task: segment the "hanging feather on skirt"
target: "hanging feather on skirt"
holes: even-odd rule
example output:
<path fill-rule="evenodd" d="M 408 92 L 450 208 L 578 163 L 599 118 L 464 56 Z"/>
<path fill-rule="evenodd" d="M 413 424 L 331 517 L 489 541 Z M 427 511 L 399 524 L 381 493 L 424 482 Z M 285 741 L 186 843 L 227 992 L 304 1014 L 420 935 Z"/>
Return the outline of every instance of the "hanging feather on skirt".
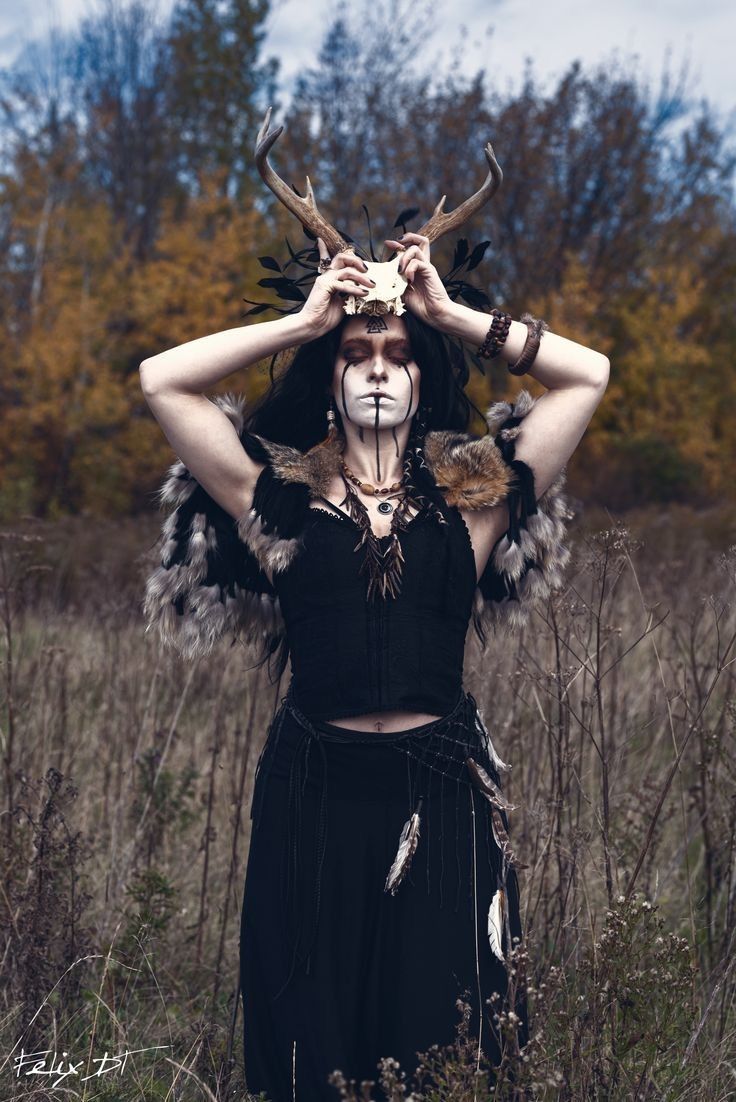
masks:
<path fill-rule="evenodd" d="M 481 740 L 488 755 L 495 768 L 499 771 L 510 772 L 513 766 L 501 760 L 501 759 L 496 751 L 489 732 L 481 714 L 480 710 L 476 705 L 475 720 L 476 726 L 481 736 Z"/>
<path fill-rule="evenodd" d="M 407 874 L 419 841 L 421 820 L 420 815 L 422 801 L 420 797 L 417 809 L 403 827 L 396 856 L 390 869 L 386 881 L 384 891 L 395 895 L 400 884 Z"/>
<path fill-rule="evenodd" d="M 516 856 L 512 848 L 500 814 L 496 807 L 491 807 L 491 820 L 493 832 L 495 840 L 503 855 L 506 863 L 516 870 L 526 869 L 530 867 L 527 863 L 521 862 Z"/>
<path fill-rule="evenodd" d="M 477 788 L 491 804 L 508 812 L 516 809 L 516 806 L 507 801 L 500 789 L 495 783 L 485 769 L 470 756 L 466 760 L 466 765 Z"/>
<path fill-rule="evenodd" d="M 490 805 L 492 829 L 496 843 L 503 855 L 505 863 L 517 870 L 528 868 L 528 864 L 521 862 L 514 853 L 500 813 L 501 810 L 508 812 L 516 809 L 516 805 L 511 804 L 503 795 L 500 789 L 492 779 L 484 768 L 471 757 L 466 757 L 466 764 L 468 771 L 475 786 L 488 801 Z"/>
<path fill-rule="evenodd" d="M 502 949 L 502 934 L 504 922 L 504 889 L 499 887 L 493 896 L 488 913 L 487 933 L 492 951 L 500 960 L 506 962 Z"/>

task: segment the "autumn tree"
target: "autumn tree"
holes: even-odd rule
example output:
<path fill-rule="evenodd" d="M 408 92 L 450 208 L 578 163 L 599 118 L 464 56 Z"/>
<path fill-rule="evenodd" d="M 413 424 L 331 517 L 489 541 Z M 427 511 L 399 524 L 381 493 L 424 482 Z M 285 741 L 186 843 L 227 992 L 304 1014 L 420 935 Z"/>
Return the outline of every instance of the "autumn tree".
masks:
<path fill-rule="evenodd" d="M 607 353 L 613 365 L 609 390 L 570 466 L 573 492 L 620 507 L 639 501 L 708 500 L 733 493 L 730 476 L 736 433 L 732 360 L 736 336 L 731 291 L 734 273 L 733 148 L 706 103 L 693 111 L 682 74 L 674 83 L 667 74 L 655 93 L 615 62 L 588 72 L 576 61 L 550 91 L 540 89 L 529 61 L 519 91 L 499 91 L 486 71 L 467 72 L 461 62 L 441 73 L 422 52 L 432 28 L 432 8 L 399 0 L 340 8 L 329 25 L 315 66 L 301 74 L 285 117 L 286 130 L 271 155 L 284 180 L 301 189 L 308 173 L 325 216 L 363 245 L 380 247 L 401 211 L 408 229 L 420 225 L 444 193 L 450 210 L 480 185 L 487 170 L 482 148 L 490 138 L 505 176 L 497 195 L 464 226 L 465 250 L 489 240 L 484 262 L 471 273 L 479 290 L 518 317 L 525 309 L 545 318 L 555 331 Z M 295 219 L 270 196 L 254 171 L 252 144 L 266 104 L 275 103 L 276 62 L 262 58 L 265 0 L 179 0 L 168 19 L 158 20 L 142 0 L 101 0 L 76 31 L 32 48 L 0 76 L 0 287 L 0 329 L 5 359 L 0 381 L 0 513 L 52 515 L 68 511 L 113 512 L 152 505 L 152 489 L 171 455 L 139 392 L 140 359 L 186 340 L 244 322 L 244 300 L 270 298 L 258 256 L 284 253 L 283 236 L 300 248 L 306 240 Z M 516 387 L 499 359 L 471 377 L 470 395 L 479 407 Z M 457 259 L 455 234 L 433 246 L 433 258 L 444 275 Z M 253 394 L 267 382 L 261 366 L 227 382 Z"/>
<path fill-rule="evenodd" d="M 294 183 L 309 172 L 324 211 L 365 245 L 368 236 L 360 205 L 365 201 L 379 226 L 375 238 L 387 237 L 393 214 L 409 205 L 419 207 L 414 229 L 444 193 L 450 210 L 480 185 L 486 167 L 480 151 L 490 139 L 505 177 L 493 200 L 463 228 L 472 240 L 488 239 L 492 243 L 476 279 L 489 298 L 517 316 L 526 309 L 545 317 L 554 330 L 604 351 L 613 361 L 612 385 L 574 460 L 582 486 L 622 506 L 638 498 L 706 500 L 729 490 L 727 474 L 735 428 L 728 354 L 736 336 L 728 287 L 733 275 L 733 152 L 706 103 L 694 112 L 687 93 L 687 71 L 664 75 L 655 91 L 615 61 L 586 72 L 576 60 L 549 94 L 541 91 L 528 60 L 520 91 L 507 94 L 488 86 L 485 73 L 452 72 L 436 80 L 408 64 L 415 33 L 411 10 L 394 1 L 371 9 L 372 34 L 366 34 L 367 8 L 342 12 L 327 31 L 317 65 L 300 77 L 279 155 Z M 489 367 L 486 401 L 508 391 L 509 380 L 502 364 Z M 449 268 L 452 242 L 440 240 L 432 251 L 441 273 Z M 405 35 L 391 35 L 391 25 L 405 29 Z"/>
<path fill-rule="evenodd" d="M 180 176 L 195 192 L 199 175 L 217 176 L 223 193 L 238 201 L 251 198 L 257 174 L 253 161 L 254 140 L 267 106 L 277 102 L 275 83 L 278 65 L 274 58 L 262 59 L 262 50 L 269 0 L 178 0 L 173 12 L 168 44 L 170 60 L 169 120 L 177 135 L 177 157 Z"/>
<path fill-rule="evenodd" d="M 204 328 L 238 323 L 254 242 L 252 205 L 227 198 L 221 183 L 228 166 L 188 164 L 197 151 L 180 142 L 172 107 L 177 89 L 168 63 L 176 56 L 169 26 L 157 23 L 139 0 L 124 8 L 105 0 L 99 10 L 83 21 L 77 35 L 55 34 L 45 48 L 30 49 L 0 80 L 0 102 L 5 171 L 0 184 L 0 231 L 4 246 L 0 272 L 3 288 L 2 335 L 6 368 L 0 381 L 0 511 L 9 516 L 20 510 L 48 515 L 69 511 L 115 512 L 145 503 L 154 459 L 165 464 L 168 452 L 142 400 L 138 377 L 139 360 L 159 348 L 157 337 L 167 331 L 167 344 L 179 341 L 187 302 L 162 312 L 162 329 L 152 333 L 137 312 L 136 288 L 147 281 L 152 290 L 167 269 L 176 274 L 174 297 L 192 287 L 194 270 L 203 279 L 197 301 L 210 309 L 190 315 Z M 264 18 L 264 4 L 253 10 L 253 20 Z M 183 33 L 183 16 L 178 13 L 177 34 Z M 182 252 L 172 256 L 171 239 Z M 227 299 L 229 312 L 217 309 Z"/>

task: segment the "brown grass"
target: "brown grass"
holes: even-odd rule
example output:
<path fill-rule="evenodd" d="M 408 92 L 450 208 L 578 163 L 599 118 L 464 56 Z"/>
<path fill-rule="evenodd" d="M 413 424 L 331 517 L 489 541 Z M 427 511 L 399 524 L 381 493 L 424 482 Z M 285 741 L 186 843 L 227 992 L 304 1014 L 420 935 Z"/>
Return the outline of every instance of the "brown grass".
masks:
<path fill-rule="evenodd" d="M 519 809 L 510 816 L 514 848 L 531 867 L 520 875 L 526 943 L 515 965 L 528 981 L 533 1039 L 520 1056 L 512 1054 L 479 1086 L 473 1083 L 473 1046 L 460 1005 L 455 1050 L 426 1054 L 411 1095 L 390 1059 L 376 1075 L 383 1089 L 340 1086 L 343 1099 L 471 1100 L 475 1097 L 559 1099 L 726 1099 L 736 1091 L 734 931 L 736 927 L 735 640 L 736 515 L 724 509 L 698 514 L 685 508 L 627 516 L 625 525 L 593 514 L 577 527 L 566 587 L 514 640 L 495 640 L 483 657 L 469 642 L 465 681 L 482 708 L 500 755 L 514 766 L 504 789 Z M 156 517 L 117 522 L 22 522 L 0 537 L 0 637 L 3 753 L 1 945 L 2 1027 L 0 1099 L 46 1098 L 56 1079 L 14 1073 L 19 1051 L 57 1050 L 93 1073 L 102 1054 L 147 1048 L 118 1071 L 88 1079 L 70 1076 L 53 1089 L 87 1099 L 245 1099 L 237 999 L 239 910 L 249 836 L 250 793 L 255 765 L 276 701 L 286 689 L 247 669 L 237 647 L 190 665 L 159 651 L 140 621 L 142 551 L 155 542 Z"/>

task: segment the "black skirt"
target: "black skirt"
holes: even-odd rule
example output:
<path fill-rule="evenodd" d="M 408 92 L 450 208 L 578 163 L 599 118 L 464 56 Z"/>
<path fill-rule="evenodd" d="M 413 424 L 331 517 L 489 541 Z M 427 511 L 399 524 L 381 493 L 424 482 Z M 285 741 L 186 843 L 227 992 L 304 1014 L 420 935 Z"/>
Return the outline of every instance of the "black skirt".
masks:
<path fill-rule="evenodd" d="M 352 731 L 305 717 L 286 695 L 271 724 L 257 770 L 251 812 L 253 822 L 242 910 L 240 971 L 244 1016 L 245 1080 L 250 1093 L 266 1092 L 271 1102 L 316 1102 L 340 1098 L 327 1076 L 336 1068 L 355 1081 L 378 1078 L 378 1059 L 393 1056 L 410 1078 L 417 1065 L 417 1053 L 456 1040 L 460 998 L 471 1005 L 470 1031 L 487 1058 L 496 1065 L 502 1056 L 494 1014 L 508 1006 L 508 950 L 521 936 L 518 887 L 497 765 L 502 767 L 471 695 L 462 691 L 454 709 L 444 718 L 403 731 L 378 734 Z M 520 1046 L 528 1036 L 524 983 L 513 983 Z M 480 791 L 484 780 L 493 802 Z"/>

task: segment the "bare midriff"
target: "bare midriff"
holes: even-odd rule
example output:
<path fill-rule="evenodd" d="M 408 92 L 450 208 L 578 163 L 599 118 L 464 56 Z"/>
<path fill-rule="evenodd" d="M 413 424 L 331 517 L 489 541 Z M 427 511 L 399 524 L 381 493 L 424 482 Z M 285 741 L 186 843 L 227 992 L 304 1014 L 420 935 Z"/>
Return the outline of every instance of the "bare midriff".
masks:
<path fill-rule="evenodd" d="M 394 710 L 327 720 L 331 724 L 352 730 L 370 732 L 398 732 L 434 721 L 442 717 L 431 714 Z"/>

